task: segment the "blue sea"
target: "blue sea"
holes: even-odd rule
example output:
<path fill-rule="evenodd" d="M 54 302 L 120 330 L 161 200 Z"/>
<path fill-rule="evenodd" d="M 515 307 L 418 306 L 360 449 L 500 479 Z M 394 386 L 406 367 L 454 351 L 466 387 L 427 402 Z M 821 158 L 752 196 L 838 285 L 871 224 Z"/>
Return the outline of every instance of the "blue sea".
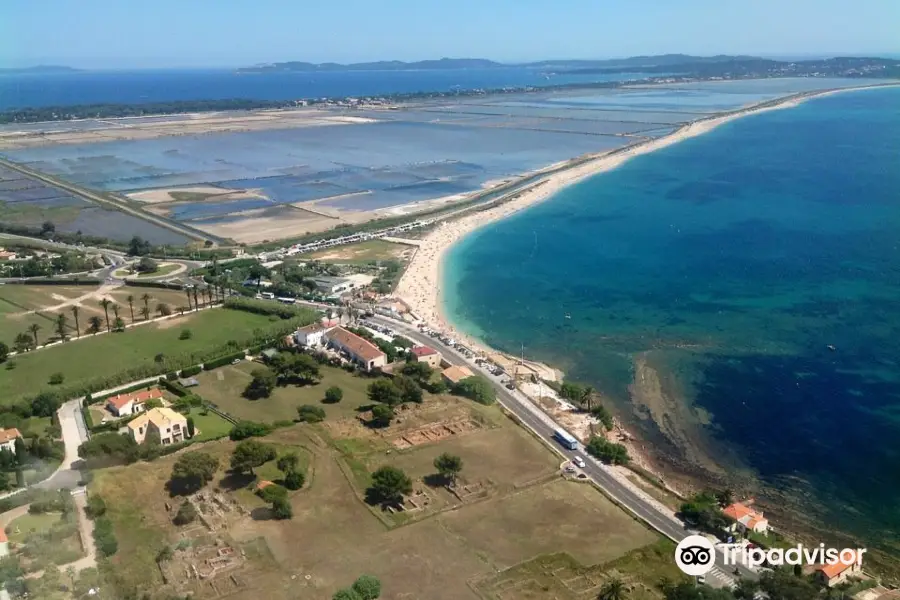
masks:
<path fill-rule="evenodd" d="M 842 93 L 812 100 L 794 108 L 767 112 L 736 120 L 707 134 L 637 158 L 618 169 L 572 186 L 544 203 L 474 233 L 452 249 L 445 267 L 447 312 L 458 327 L 516 355 L 524 343 L 526 355 L 562 368 L 569 378 L 596 385 L 611 406 L 659 450 L 687 472 L 699 469 L 698 447 L 723 468 L 716 479 L 734 480 L 737 490 L 758 495 L 764 505 L 781 514 L 806 515 L 807 524 L 843 530 L 896 550 L 900 533 L 900 88 Z M 647 373 L 659 378 L 660 389 L 648 389 Z"/>
<path fill-rule="evenodd" d="M 422 92 L 450 92 L 458 90 L 489 89 L 529 86 L 538 87 L 575 83 L 589 83 L 643 78 L 643 74 L 586 75 L 548 74 L 536 69 L 517 67 L 442 70 L 240 73 L 230 69 L 109 71 L 83 71 L 64 73 L 16 73 L 0 74 L 0 111 L 16 108 L 104 103 L 142 103 L 210 99 L 288 100 L 306 98 L 364 96 Z"/>

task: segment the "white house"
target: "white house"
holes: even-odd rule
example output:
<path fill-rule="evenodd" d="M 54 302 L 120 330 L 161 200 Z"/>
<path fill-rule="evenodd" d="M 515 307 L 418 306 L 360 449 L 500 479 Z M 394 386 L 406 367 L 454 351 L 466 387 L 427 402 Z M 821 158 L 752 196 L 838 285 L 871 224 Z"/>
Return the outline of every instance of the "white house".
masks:
<path fill-rule="evenodd" d="M 20 432 L 16 428 L 4 429 L 0 428 L 0 448 L 4 448 L 15 454 L 15 440 L 22 437 Z"/>
<path fill-rule="evenodd" d="M 160 444 L 165 445 L 183 442 L 190 438 L 187 429 L 187 421 L 185 417 L 169 408 L 155 408 L 150 410 L 128 423 L 127 427 L 136 443 L 141 444 L 149 434 L 159 440 Z"/>
<path fill-rule="evenodd" d="M 121 394 L 108 398 L 106 404 L 109 410 L 118 417 L 129 416 L 144 411 L 149 400 L 162 399 L 163 395 L 159 388 L 154 388 L 147 390 L 142 390 L 135 392 Z"/>
<path fill-rule="evenodd" d="M 733 503 L 721 511 L 736 522 L 732 527 L 732 531 L 736 529 L 745 532 L 754 532 L 766 534 L 768 529 L 768 520 L 764 517 L 763 513 L 741 503 Z"/>
<path fill-rule="evenodd" d="M 325 333 L 324 340 L 330 346 L 344 352 L 355 362 L 369 372 L 374 368 L 385 366 L 387 362 L 386 356 L 376 345 L 353 333 L 341 327 L 335 327 Z"/>
<path fill-rule="evenodd" d="M 298 345 L 306 347 L 317 347 L 322 345 L 325 333 L 329 328 L 319 323 L 315 323 L 299 328 L 294 335 L 294 339 Z"/>

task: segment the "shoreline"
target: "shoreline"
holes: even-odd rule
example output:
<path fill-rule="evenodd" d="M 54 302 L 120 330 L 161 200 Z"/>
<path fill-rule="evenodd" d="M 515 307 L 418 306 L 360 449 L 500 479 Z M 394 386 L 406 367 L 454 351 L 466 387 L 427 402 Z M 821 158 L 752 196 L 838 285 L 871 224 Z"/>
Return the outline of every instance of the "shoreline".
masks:
<path fill-rule="evenodd" d="M 668 135 L 593 155 L 583 155 L 523 174 L 520 178 L 533 177 L 544 171 L 551 171 L 568 162 L 573 166 L 552 173 L 532 185 L 513 199 L 492 208 L 465 215 L 453 220 L 443 222 L 425 237 L 398 283 L 395 294 L 407 304 L 415 316 L 432 328 L 461 341 L 474 350 L 485 355 L 503 353 L 489 346 L 480 339 L 459 330 L 447 316 L 445 310 L 443 283 L 445 258 L 452 247 L 474 232 L 546 200 L 570 186 L 596 175 L 614 170 L 632 158 L 653 152 L 683 141 L 709 132 L 736 119 L 773 110 L 795 107 L 807 100 L 845 92 L 884 87 L 896 87 L 899 83 L 891 83 L 805 92 L 767 101 L 686 124 Z M 544 372 L 552 380 L 561 379 L 562 373 L 548 365 L 526 361 L 530 365 Z"/>
<path fill-rule="evenodd" d="M 462 342 L 475 352 L 487 357 L 499 355 L 517 363 L 520 357 L 510 355 L 493 348 L 478 337 L 459 330 L 447 316 L 443 286 L 445 261 L 448 253 L 453 247 L 475 231 L 544 201 L 570 186 L 596 175 L 613 170 L 633 158 L 709 132 L 722 125 L 743 117 L 772 110 L 794 107 L 809 99 L 843 92 L 900 85 L 895 84 L 832 89 L 791 95 L 689 123 L 668 135 L 595 155 L 585 155 L 551 165 L 522 175 L 521 180 L 548 171 L 546 176 L 531 183 L 522 191 L 513 193 L 513 198 L 494 207 L 464 215 L 456 219 L 442 222 L 436 229 L 425 236 L 398 284 L 395 293 L 410 307 L 412 315 L 431 328 Z M 619 422 L 615 432 L 623 439 L 637 464 L 676 495 L 682 495 L 686 491 L 665 476 L 667 472 L 653 458 L 652 450 Z M 525 364 L 546 380 L 561 381 L 564 374 L 550 365 L 526 360 Z M 587 421 L 583 423 L 562 423 L 578 430 L 588 426 Z M 535 396 L 522 389 L 534 404 L 546 410 Z M 551 411 L 557 421 L 564 415 Z M 558 170 L 568 162 L 572 166 Z"/>

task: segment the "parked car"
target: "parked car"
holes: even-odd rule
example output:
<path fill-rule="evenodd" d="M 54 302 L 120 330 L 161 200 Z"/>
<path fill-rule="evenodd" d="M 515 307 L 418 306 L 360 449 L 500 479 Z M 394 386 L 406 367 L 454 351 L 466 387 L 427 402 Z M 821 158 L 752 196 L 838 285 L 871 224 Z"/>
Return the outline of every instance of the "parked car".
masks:
<path fill-rule="evenodd" d="M 572 461 L 577 467 L 581 468 L 585 468 L 586 464 L 584 460 L 581 456 L 577 456 L 573 457 Z"/>

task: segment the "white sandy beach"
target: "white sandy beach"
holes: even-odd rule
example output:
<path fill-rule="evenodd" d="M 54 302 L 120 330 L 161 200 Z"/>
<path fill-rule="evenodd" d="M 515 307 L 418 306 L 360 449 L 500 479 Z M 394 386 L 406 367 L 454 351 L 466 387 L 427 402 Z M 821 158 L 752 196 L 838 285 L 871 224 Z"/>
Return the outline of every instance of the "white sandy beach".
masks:
<path fill-rule="evenodd" d="M 441 292 L 442 278 L 441 267 L 444 256 L 451 246 L 477 229 L 550 198 L 565 187 L 591 176 L 614 169 L 636 156 L 646 154 L 708 132 L 723 124 L 750 114 L 796 106 L 806 99 L 860 88 L 847 88 L 787 97 L 780 102 L 748 107 L 740 111 L 691 123 L 667 136 L 635 145 L 625 150 L 605 152 L 569 169 L 549 175 L 542 185 L 531 188 L 514 199 L 488 210 L 481 211 L 444 223 L 425 237 L 409 266 L 398 284 L 397 293 L 411 308 L 413 312 L 430 326 L 466 343 L 484 353 L 496 352 L 480 341 L 472 338 L 455 329 L 442 312 Z M 554 372 L 548 367 L 544 367 L 547 373 Z"/>

